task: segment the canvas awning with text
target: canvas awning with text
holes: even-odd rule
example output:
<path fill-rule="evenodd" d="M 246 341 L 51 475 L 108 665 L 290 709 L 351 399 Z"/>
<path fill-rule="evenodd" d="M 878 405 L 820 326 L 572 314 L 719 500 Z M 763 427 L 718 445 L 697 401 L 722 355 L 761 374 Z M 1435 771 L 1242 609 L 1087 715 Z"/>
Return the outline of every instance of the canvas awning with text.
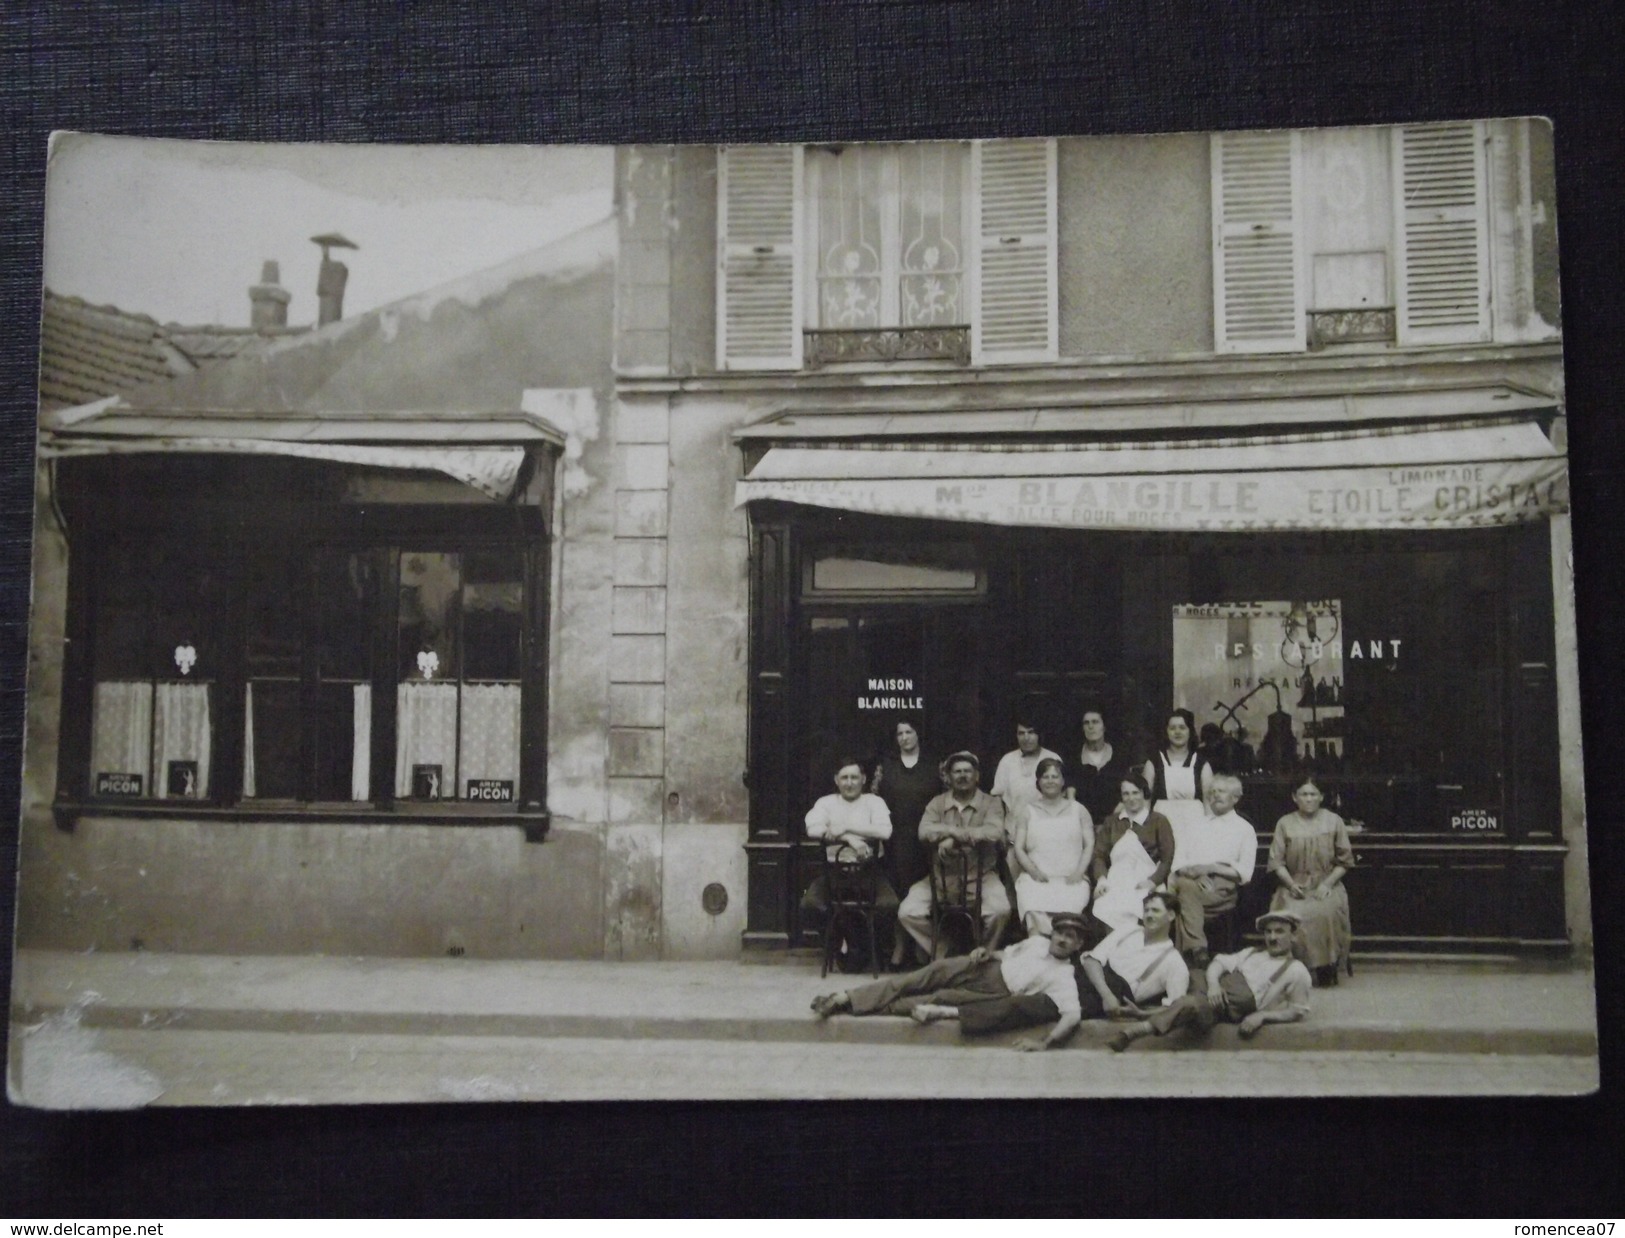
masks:
<path fill-rule="evenodd" d="M 1422 530 L 1491 527 L 1543 518 L 1568 509 L 1567 460 L 1534 418 L 1504 418 L 1227 437 L 1098 442 L 775 442 L 736 486 L 736 504 L 773 500 L 855 512 L 1018 526 L 1130 530 L 1219 531 L 1366 529 Z"/>

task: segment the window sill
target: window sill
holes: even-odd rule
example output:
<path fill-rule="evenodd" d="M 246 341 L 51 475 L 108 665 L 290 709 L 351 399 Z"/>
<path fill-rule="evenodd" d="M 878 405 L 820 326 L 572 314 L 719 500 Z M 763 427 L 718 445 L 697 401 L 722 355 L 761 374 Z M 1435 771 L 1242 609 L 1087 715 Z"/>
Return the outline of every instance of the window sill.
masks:
<path fill-rule="evenodd" d="M 392 806 L 282 803 L 246 803 L 230 806 L 183 804 L 173 801 L 117 802 L 102 800 L 57 800 L 52 809 L 57 829 L 72 833 L 81 817 L 91 816 L 130 819 L 186 819 L 248 824 L 258 823 L 358 825 L 412 824 L 466 827 L 520 827 L 527 842 L 543 842 L 549 831 L 551 816 L 545 809 L 526 811 L 475 804 L 444 805 L 402 801 Z"/>

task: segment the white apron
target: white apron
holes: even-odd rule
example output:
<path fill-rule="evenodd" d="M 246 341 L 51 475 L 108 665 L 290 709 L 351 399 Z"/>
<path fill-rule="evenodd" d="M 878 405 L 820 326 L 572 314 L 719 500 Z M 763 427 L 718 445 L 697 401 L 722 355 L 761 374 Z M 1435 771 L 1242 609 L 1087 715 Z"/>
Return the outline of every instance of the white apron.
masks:
<path fill-rule="evenodd" d="M 1158 751 L 1157 758 L 1162 768 L 1164 783 L 1168 800 L 1200 800 L 1201 796 L 1196 782 L 1197 764 L 1195 753 L 1187 753 L 1186 764 L 1170 764 L 1166 753 Z"/>
<path fill-rule="evenodd" d="M 1106 887 L 1104 892 L 1097 891 L 1093 907 L 1093 914 L 1112 929 L 1130 927 L 1139 924 L 1144 897 L 1152 890 L 1152 876 L 1157 866 L 1131 826 L 1112 847 L 1108 872 L 1102 884 Z"/>

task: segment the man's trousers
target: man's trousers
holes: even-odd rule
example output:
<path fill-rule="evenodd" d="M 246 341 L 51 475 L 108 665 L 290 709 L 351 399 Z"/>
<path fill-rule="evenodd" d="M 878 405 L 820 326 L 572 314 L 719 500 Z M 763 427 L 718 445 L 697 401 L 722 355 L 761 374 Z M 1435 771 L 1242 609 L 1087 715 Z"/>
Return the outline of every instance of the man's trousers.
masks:
<path fill-rule="evenodd" d="M 1003 979 L 1000 961 L 990 958 L 973 963 L 968 956 L 958 956 L 935 961 L 913 972 L 884 978 L 848 991 L 853 1015 L 886 1014 L 908 1016 L 916 1005 L 935 1004 L 970 1009 L 981 1003 L 1010 999 L 1011 995 Z"/>
<path fill-rule="evenodd" d="M 1233 910 L 1238 905 L 1239 885 L 1225 877 L 1212 874 L 1199 878 L 1175 874 L 1170 880 L 1168 889 L 1180 899 L 1179 928 L 1181 935 L 1181 949 L 1188 954 L 1197 950 L 1207 951 L 1208 945 L 1205 929 L 1206 921 Z"/>
<path fill-rule="evenodd" d="M 1188 1027 L 1198 1035 L 1207 1035 L 1219 1021 L 1237 1023 L 1256 1010 L 1256 999 L 1239 969 L 1221 976 L 1220 989 L 1224 999 L 1222 1006 L 1216 1008 L 1211 1004 L 1207 993 L 1191 993 L 1177 1002 L 1153 1012 L 1147 1019 L 1157 1035 L 1165 1035 L 1176 1028 Z"/>
<path fill-rule="evenodd" d="M 1060 1018 L 1060 1012 L 1050 996 L 1040 994 L 1009 997 L 981 1002 L 960 1008 L 961 1032 L 971 1035 L 1013 1030 L 1053 1023 Z M 1082 971 L 1080 963 L 1074 962 L 1075 977 L 1078 985 L 1082 1019 L 1104 1017 L 1105 1011 L 1103 1000 Z M 1108 989 L 1122 1001 L 1132 1001 L 1132 992 L 1127 982 L 1107 965 L 1104 972 Z"/>

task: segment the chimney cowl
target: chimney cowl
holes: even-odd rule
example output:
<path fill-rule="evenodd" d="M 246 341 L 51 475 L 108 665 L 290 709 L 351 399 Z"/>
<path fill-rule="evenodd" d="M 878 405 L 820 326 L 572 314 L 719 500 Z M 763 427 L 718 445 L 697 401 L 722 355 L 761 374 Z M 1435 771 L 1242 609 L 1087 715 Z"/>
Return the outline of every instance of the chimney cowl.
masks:
<path fill-rule="evenodd" d="M 360 249 L 358 245 L 337 233 L 328 233 L 310 237 L 311 241 L 320 246 L 322 254 L 317 283 L 318 311 L 318 328 L 341 319 L 344 293 L 348 276 L 348 268 L 331 257 L 330 250 L 334 248 Z"/>
<path fill-rule="evenodd" d="M 249 295 L 251 306 L 251 326 L 258 331 L 268 331 L 286 327 L 288 320 L 288 306 L 292 295 L 280 285 L 279 263 L 273 260 L 268 260 L 263 263 L 260 283 L 250 286 Z"/>

